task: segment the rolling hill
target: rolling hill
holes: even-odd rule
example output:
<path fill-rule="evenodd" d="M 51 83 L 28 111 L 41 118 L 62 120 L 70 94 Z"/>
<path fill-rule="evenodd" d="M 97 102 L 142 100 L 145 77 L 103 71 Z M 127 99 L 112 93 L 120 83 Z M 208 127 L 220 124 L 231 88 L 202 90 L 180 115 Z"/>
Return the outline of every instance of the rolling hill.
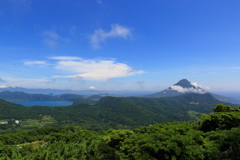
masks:
<path fill-rule="evenodd" d="M 84 128 L 94 130 L 99 130 L 112 128 L 117 129 L 130 129 L 142 126 L 146 126 L 157 123 L 161 123 L 173 121 L 183 121 L 196 120 L 198 115 L 205 113 L 210 113 L 215 106 L 221 102 L 208 93 L 204 94 L 189 93 L 178 96 L 172 97 L 153 98 L 131 97 L 113 97 L 107 96 L 102 98 L 99 102 L 94 105 L 80 104 L 62 107 L 48 107 L 40 106 L 26 107 L 10 103 L 3 100 L 0 101 L 0 110 L 1 108 L 0 120 L 5 118 L 16 118 L 21 120 L 28 119 L 41 119 L 40 115 L 46 115 L 50 116 L 58 122 L 53 124 L 56 126 L 80 125 Z M 196 116 L 189 115 L 189 110 L 196 115 Z"/>

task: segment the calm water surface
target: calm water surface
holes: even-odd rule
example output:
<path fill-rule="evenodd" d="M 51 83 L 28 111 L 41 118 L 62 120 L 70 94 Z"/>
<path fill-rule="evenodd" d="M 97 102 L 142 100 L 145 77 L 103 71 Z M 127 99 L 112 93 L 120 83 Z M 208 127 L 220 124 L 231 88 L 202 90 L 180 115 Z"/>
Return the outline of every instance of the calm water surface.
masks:
<path fill-rule="evenodd" d="M 9 101 L 9 102 L 23 105 L 29 107 L 38 105 L 39 106 L 48 106 L 52 107 L 61 106 L 68 106 L 73 104 L 73 102 L 71 101 L 67 101 L 61 100 L 63 101 Z"/>

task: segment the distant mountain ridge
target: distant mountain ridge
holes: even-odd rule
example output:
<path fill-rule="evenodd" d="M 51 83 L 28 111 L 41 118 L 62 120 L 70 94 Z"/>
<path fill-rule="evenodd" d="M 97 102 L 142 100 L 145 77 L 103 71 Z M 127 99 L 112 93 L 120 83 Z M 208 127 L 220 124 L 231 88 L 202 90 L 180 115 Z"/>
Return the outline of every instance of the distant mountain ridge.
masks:
<path fill-rule="evenodd" d="M 78 104 L 62 107 L 48 107 L 40 106 L 26 107 L 8 102 L 0 99 L 0 119 L 16 119 L 20 120 L 29 119 L 41 119 L 41 115 L 46 115 L 50 116 L 57 122 L 52 125 L 58 126 L 67 125 L 78 125 L 87 129 L 98 130 L 113 128 L 117 129 L 132 128 L 143 126 L 147 126 L 151 124 L 168 122 L 173 121 L 183 121 L 196 120 L 201 113 L 210 113 L 215 106 L 221 102 L 214 98 L 211 94 L 207 93 L 203 94 L 189 93 L 173 97 L 152 98 L 134 97 L 113 97 L 107 96 L 100 99 L 100 101 L 93 105 L 87 104 Z"/>
<path fill-rule="evenodd" d="M 201 86 L 196 83 L 193 83 L 187 80 L 187 79 L 183 79 L 181 80 L 172 86 L 171 86 L 164 90 L 156 93 L 144 96 L 144 97 L 151 98 L 169 97 L 172 97 L 188 93 L 197 93 L 199 94 L 210 93 L 212 96 L 220 101 L 232 101 L 233 99 L 233 98 L 222 96 L 217 94 L 211 93 L 206 90 L 209 88 L 205 87 L 205 88 Z"/>
<path fill-rule="evenodd" d="M 110 95 L 106 93 L 105 94 L 93 95 L 89 96 L 73 94 L 66 94 L 56 95 L 50 94 L 46 95 L 44 94 L 31 94 L 23 92 L 15 91 L 16 92 L 6 91 L 2 91 L 4 92 L 0 92 L 0 99 L 3 99 L 9 101 L 58 101 L 60 100 L 73 101 L 73 104 L 94 104 L 98 102 L 102 97 L 108 96 L 117 97 L 114 95 Z"/>
<path fill-rule="evenodd" d="M 91 89 L 83 90 L 79 90 L 61 89 L 55 89 L 45 88 L 47 89 L 39 88 L 31 88 L 13 87 L 6 87 L 8 86 L 0 88 L 0 92 L 7 91 L 16 92 L 22 92 L 30 94 L 43 94 L 47 95 L 51 94 L 55 95 L 68 94 L 87 95 L 102 95 L 104 92 L 104 96 L 107 91 L 107 94 L 121 96 L 143 96 L 143 95 L 151 93 L 150 91 L 144 91 L 138 92 L 140 91 L 121 90 L 97 90 Z"/>
<path fill-rule="evenodd" d="M 23 101 L 40 100 L 68 100 L 72 101 L 81 98 L 83 98 L 83 95 L 68 94 L 64 94 L 56 96 L 52 95 L 36 94 L 30 94 L 22 92 L 14 91 L 16 92 L 4 91 L 2 92 L 0 92 L 0 99 L 2 99 L 12 101 L 16 101 L 21 100 L 19 101 L 25 100 Z"/>

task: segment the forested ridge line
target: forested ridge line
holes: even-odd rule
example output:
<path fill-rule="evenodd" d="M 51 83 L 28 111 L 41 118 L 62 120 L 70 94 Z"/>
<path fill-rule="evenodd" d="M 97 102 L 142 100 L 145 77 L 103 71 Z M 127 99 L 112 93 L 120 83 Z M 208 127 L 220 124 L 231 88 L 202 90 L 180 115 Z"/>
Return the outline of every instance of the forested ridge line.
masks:
<path fill-rule="evenodd" d="M 97 131 L 103 130 L 107 130 L 111 128 L 116 129 L 133 129 L 142 126 L 148 126 L 152 124 L 177 121 L 184 121 L 199 120 L 198 116 L 201 114 L 207 114 L 211 112 L 212 108 L 221 102 L 217 100 L 210 94 L 196 94 L 192 93 L 173 97 L 151 98 L 131 97 L 112 97 L 108 96 L 103 98 L 95 105 L 83 104 L 78 104 L 69 106 L 57 107 L 35 106 L 31 107 L 27 107 L 15 104 L 0 99 L 0 121 L 7 122 L 9 124 L 0 125 L 0 133 L 7 133 L 23 129 L 31 129 L 46 126 L 53 126 L 57 127 L 64 126 L 80 126 L 86 129 Z M 20 124 L 14 124 L 12 120 L 20 120 Z"/>
<path fill-rule="evenodd" d="M 219 103 L 213 110 L 213 112 L 207 115 L 201 115 L 199 121 L 183 122 L 170 122 L 137 128 L 133 130 L 125 130 L 127 129 L 116 130 L 112 129 L 104 131 L 95 131 L 87 130 L 77 126 L 67 127 L 45 127 L 37 129 L 20 131 L 13 133 L 0 135 L 0 159 L 6 160 L 9 159 L 13 160 L 32 159 L 47 159 L 51 160 L 58 159 L 73 159 L 82 159 L 88 160 L 92 159 L 107 160 L 136 159 L 144 160 L 148 159 L 155 160 L 163 159 L 170 160 L 176 159 L 177 160 L 217 160 L 221 159 L 236 160 L 240 158 L 240 106 L 233 108 Z"/>

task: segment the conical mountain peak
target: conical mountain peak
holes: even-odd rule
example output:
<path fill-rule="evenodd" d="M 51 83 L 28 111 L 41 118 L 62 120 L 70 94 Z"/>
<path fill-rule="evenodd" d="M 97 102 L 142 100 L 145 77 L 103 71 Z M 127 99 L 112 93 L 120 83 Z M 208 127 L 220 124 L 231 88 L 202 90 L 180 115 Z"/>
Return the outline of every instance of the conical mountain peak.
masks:
<path fill-rule="evenodd" d="M 181 80 L 177 83 L 173 85 L 176 86 L 180 86 L 184 88 L 197 88 L 195 86 L 191 84 L 191 82 L 186 79 L 183 79 Z"/>
<path fill-rule="evenodd" d="M 148 97 L 154 98 L 163 97 L 168 97 L 175 96 L 187 93 L 197 93 L 202 94 L 206 93 L 206 90 L 201 87 L 203 86 L 201 86 L 196 83 L 191 82 L 186 79 L 183 79 L 181 80 L 175 84 L 160 92 L 155 93 L 150 95 L 145 96 Z"/>

